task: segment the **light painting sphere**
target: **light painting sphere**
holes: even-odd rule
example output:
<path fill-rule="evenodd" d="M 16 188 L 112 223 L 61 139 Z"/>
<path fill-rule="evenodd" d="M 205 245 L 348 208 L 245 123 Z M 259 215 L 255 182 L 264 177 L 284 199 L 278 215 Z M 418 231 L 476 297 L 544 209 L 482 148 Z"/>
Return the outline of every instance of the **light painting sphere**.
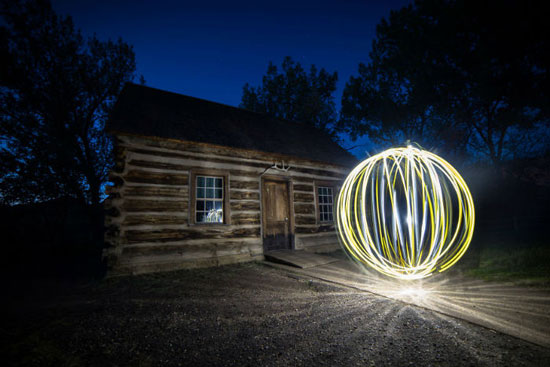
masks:
<path fill-rule="evenodd" d="M 475 219 L 474 206 L 472 196 L 463 178 L 449 163 L 434 153 L 409 146 L 405 148 L 393 148 L 366 159 L 353 169 L 346 179 L 338 195 L 336 215 L 338 231 L 342 246 L 349 256 L 361 264 L 372 268 L 388 276 L 405 279 L 418 279 L 426 277 L 436 271 L 444 271 L 457 262 L 465 253 L 472 239 Z"/>

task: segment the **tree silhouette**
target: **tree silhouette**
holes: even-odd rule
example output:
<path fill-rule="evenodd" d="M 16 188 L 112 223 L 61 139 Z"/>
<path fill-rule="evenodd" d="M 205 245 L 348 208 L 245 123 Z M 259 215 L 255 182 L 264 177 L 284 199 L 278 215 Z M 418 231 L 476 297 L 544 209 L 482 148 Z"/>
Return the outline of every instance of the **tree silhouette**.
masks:
<path fill-rule="evenodd" d="M 541 2 L 490 1 L 486 2 L 433 0 L 420 1 L 391 13 L 389 19 L 383 19 L 379 24 L 368 64 L 359 64 L 359 76 L 350 78 L 344 90 L 339 128 L 355 137 L 366 134 L 378 143 L 389 144 L 401 143 L 407 139 L 419 142 L 423 146 L 458 152 L 468 151 L 477 156 L 484 155 L 497 167 L 509 158 L 544 149 L 548 137 L 550 62 L 550 36 Z"/>
<path fill-rule="evenodd" d="M 75 29 L 71 17 L 57 17 L 48 1 L 42 0 L 18 1 L 0 1 L 2 23 L 0 30 L 0 46 L 2 50 L 2 66 L 0 73 L 0 200 L 11 204 L 46 200 L 64 196 L 76 197 L 87 203 L 99 203 L 102 183 L 106 181 L 110 162 L 110 142 L 104 131 L 104 124 L 113 102 L 125 82 L 133 80 L 135 68 L 135 57 L 131 46 L 122 41 L 100 41 L 94 36 L 86 39 Z"/>
<path fill-rule="evenodd" d="M 336 120 L 336 112 L 333 95 L 336 89 L 337 73 L 329 73 L 323 69 L 318 70 L 313 64 L 307 73 L 299 63 L 295 62 L 289 57 L 285 57 L 281 66 L 282 72 L 270 61 L 266 74 L 263 78 L 261 86 L 253 87 L 247 83 L 243 88 L 242 100 L 240 107 L 254 111 L 268 114 L 278 118 L 310 124 L 326 131 L 332 134 L 332 126 Z"/>

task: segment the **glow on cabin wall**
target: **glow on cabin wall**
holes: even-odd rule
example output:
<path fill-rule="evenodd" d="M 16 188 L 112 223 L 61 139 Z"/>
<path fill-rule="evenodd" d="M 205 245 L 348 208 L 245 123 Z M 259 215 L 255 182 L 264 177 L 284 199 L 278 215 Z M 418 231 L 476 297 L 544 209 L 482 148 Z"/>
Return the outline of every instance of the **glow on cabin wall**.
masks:
<path fill-rule="evenodd" d="M 338 196 L 336 212 L 338 231 L 342 246 L 348 255 L 357 262 L 392 277 L 411 280 L 423 278 L 437 271 L 445 271 L 456 263 L 465 253 L 473 236 L 475 217 L 474 205 L 471 193 L 462 177 L 448 162 L 431 152 L 409 146 L 401 148 L 393 148 L 366 159 L 353 169 L 346 179 Z"/>

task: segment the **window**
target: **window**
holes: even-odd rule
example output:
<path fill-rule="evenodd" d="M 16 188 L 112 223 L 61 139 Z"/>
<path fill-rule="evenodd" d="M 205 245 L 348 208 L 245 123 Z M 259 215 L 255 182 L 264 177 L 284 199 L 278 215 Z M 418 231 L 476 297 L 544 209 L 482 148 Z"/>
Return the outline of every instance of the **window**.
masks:
<path fill-rule="evenodd" d="M 317 189 L 318 196 L 319 214 L 319 218 L 320 222 L 333 222 L 333 187 L 318 186 Z"/>
<path fill-rule="evenodd" d="M 224 177 L 217 176 L 195 175 L 195 223 L 224 223 Z"/>

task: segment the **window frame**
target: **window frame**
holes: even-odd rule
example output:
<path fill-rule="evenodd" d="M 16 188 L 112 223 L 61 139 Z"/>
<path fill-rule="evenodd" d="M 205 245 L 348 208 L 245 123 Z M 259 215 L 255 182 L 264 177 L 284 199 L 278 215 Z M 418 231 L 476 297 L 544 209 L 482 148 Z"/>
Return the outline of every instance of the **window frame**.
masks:
<path fill-rule="evenodd" d="M 230 225 L 231 223 L 229 192 L 229 172 L 220 170 L 206 169 L 193 169 L 190 171 L 189 194 L 190 200 L 189 211 L 189 225 L 208 226 L 213 226 Z M 223 179 L 222 188 L 222 207 L 223 213 L 222 222 L 196 222 L 196 208 L 197 196 L 196 198 L 197 189 L 196 184 L 197 180 L 197 176 L 216 177 L 220 177 Z"/>
<path fill-rule="evenodd" d="M 316 223 L 319 225 L 333 225 L 335 222 L 335 208 L 336 204 L 335 202 L 338 190 L 337 183 L 332 181 L 315 181 L 314 185 L 315 207 Z M 320 204 L 318 189 L 324 187 L 332 189 L 332 220 L 325 221 L 321 220 L 321 202 Z M 325 205 L 325 203 L 322 204 Z"/>

